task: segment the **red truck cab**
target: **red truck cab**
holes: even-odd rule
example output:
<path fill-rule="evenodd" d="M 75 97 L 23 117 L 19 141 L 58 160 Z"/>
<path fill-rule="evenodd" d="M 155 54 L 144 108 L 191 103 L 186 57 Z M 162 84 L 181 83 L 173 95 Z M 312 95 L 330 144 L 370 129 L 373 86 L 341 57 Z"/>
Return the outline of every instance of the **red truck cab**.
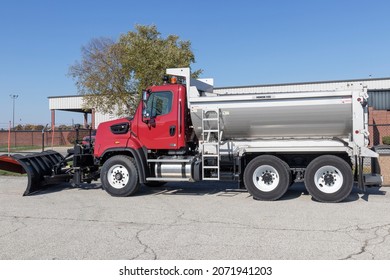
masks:
<path fill-rule="evenodd" d="M 150 162 L 159 157 L 167 155 L 172 156 L 186 156 L 197 147 L 196 140 L 187 106 L 186 85 L 174 83 L 164 83 L 163 85 L 150 87 L 143 93 L 143 97 L 137 108 L 134 117 L 124 118 L 100 124 L 97 130 L 94 151 L 94 157 L 99 165 L 103 165 L 101 172 L 102 183 L 106 186 L 106 191 L 113 195 L 124 196 L 135 192 L 139 183 L 144 183 L 152 185 L 158 184 L 161 182 L 147 182 L 146 178 L 154 177 L 160 172 L 155 170 L 156 165 Z M 138 182 L 129 184 L 130 177 Z M 130 185 L 134 187 L 124 187 Z M 133 172 L 128 171 L 133 169 Z"/>
<path fill-rule="evenodd" d="M 165 84 L 163 85 L 150 87 L 147 92 L 148 99 L 140 102 L 133 118 L 124 118 L 100 124 L 96 134 L 94 156 L 98 158 L 102 157 L 107 151 L 127 148 L 136 150 L 143 148 L 148 150 L 175 151 L 186 149 L 186 135 L 188 132 L 188 127 L 187 123 L 189 119 L 187 115 L 186 100 L 186 87 L 180 84 Z"/>

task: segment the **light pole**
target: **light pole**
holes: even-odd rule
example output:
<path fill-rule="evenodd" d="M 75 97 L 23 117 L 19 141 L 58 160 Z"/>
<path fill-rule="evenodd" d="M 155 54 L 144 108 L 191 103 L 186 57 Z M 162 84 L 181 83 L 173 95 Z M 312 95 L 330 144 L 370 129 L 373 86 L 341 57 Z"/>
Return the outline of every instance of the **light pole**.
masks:
<path fill-rule="evenodd" d="M 14 94 L 12 95 L 8 95 L 12 98 L 10 99 L 13 99 L 13 119 L 12 126 L 14 130 L 15 128 L 14 124 L 15 114 L 15 101 L 18 97 L 19 96 Z"/>

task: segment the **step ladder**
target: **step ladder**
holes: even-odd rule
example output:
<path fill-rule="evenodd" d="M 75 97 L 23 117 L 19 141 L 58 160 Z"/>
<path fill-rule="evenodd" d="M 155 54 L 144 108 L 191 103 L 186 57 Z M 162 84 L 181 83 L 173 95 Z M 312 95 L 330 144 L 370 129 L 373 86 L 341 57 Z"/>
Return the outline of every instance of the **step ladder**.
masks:
<path fill-rule="evenodd" d="M 220 143 L 221 139 L 220 120 L 220 109 L 202 109 L 202 142 L 201 146 L 202 158 L 202 176 L 203 180 L 220 180 Z"/>

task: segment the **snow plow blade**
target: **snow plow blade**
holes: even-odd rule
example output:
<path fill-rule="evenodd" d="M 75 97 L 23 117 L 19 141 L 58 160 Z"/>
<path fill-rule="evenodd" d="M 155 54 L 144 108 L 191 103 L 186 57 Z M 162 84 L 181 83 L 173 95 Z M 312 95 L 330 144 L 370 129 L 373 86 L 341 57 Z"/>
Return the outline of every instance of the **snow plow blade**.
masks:
<path fill-rule="evenodd" d="M 28 184 L 26 189 L 23 195 L 25 196 L 33 193 L 38 191 L 42 189 L 46 186 L 55 182 L 49 179 L 55 177 L 56 170 L 59 170 L 64 160 L 63 156 L 57 152 L 51 150 L 39 153 L 35 153 L 25 156 L 18 154 L 7 156 L 9 155 L 4 155 L 0 156 L 0 169 L 12 172 L 23 174 L 27 173 L 28 180 Z"/>

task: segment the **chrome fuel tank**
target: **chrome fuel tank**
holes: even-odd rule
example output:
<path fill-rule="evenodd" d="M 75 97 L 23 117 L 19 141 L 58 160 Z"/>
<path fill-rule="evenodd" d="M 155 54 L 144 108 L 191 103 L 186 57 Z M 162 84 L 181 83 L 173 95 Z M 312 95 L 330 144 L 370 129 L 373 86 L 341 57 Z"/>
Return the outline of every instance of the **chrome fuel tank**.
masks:
<path fill-rule="evenodd" d="M 190 98 L 189 103 L 193 125 L 198 138 L 202 140 L 202 125 L 207 125 L 207 121 L 202 122 L 202 113 L 204 118 L 212 118 L 212 110 L 219 109 L 220 130 L 223 131 L 222 140 L 242 140 L 280 138 L 323 138 L 335 137 L 346 138 L 352 132 L 352 91 L 346 91 L 331 92 L 274 93 L 269 94 L 233 95 L 226 96 L 210 95 Z"/>

